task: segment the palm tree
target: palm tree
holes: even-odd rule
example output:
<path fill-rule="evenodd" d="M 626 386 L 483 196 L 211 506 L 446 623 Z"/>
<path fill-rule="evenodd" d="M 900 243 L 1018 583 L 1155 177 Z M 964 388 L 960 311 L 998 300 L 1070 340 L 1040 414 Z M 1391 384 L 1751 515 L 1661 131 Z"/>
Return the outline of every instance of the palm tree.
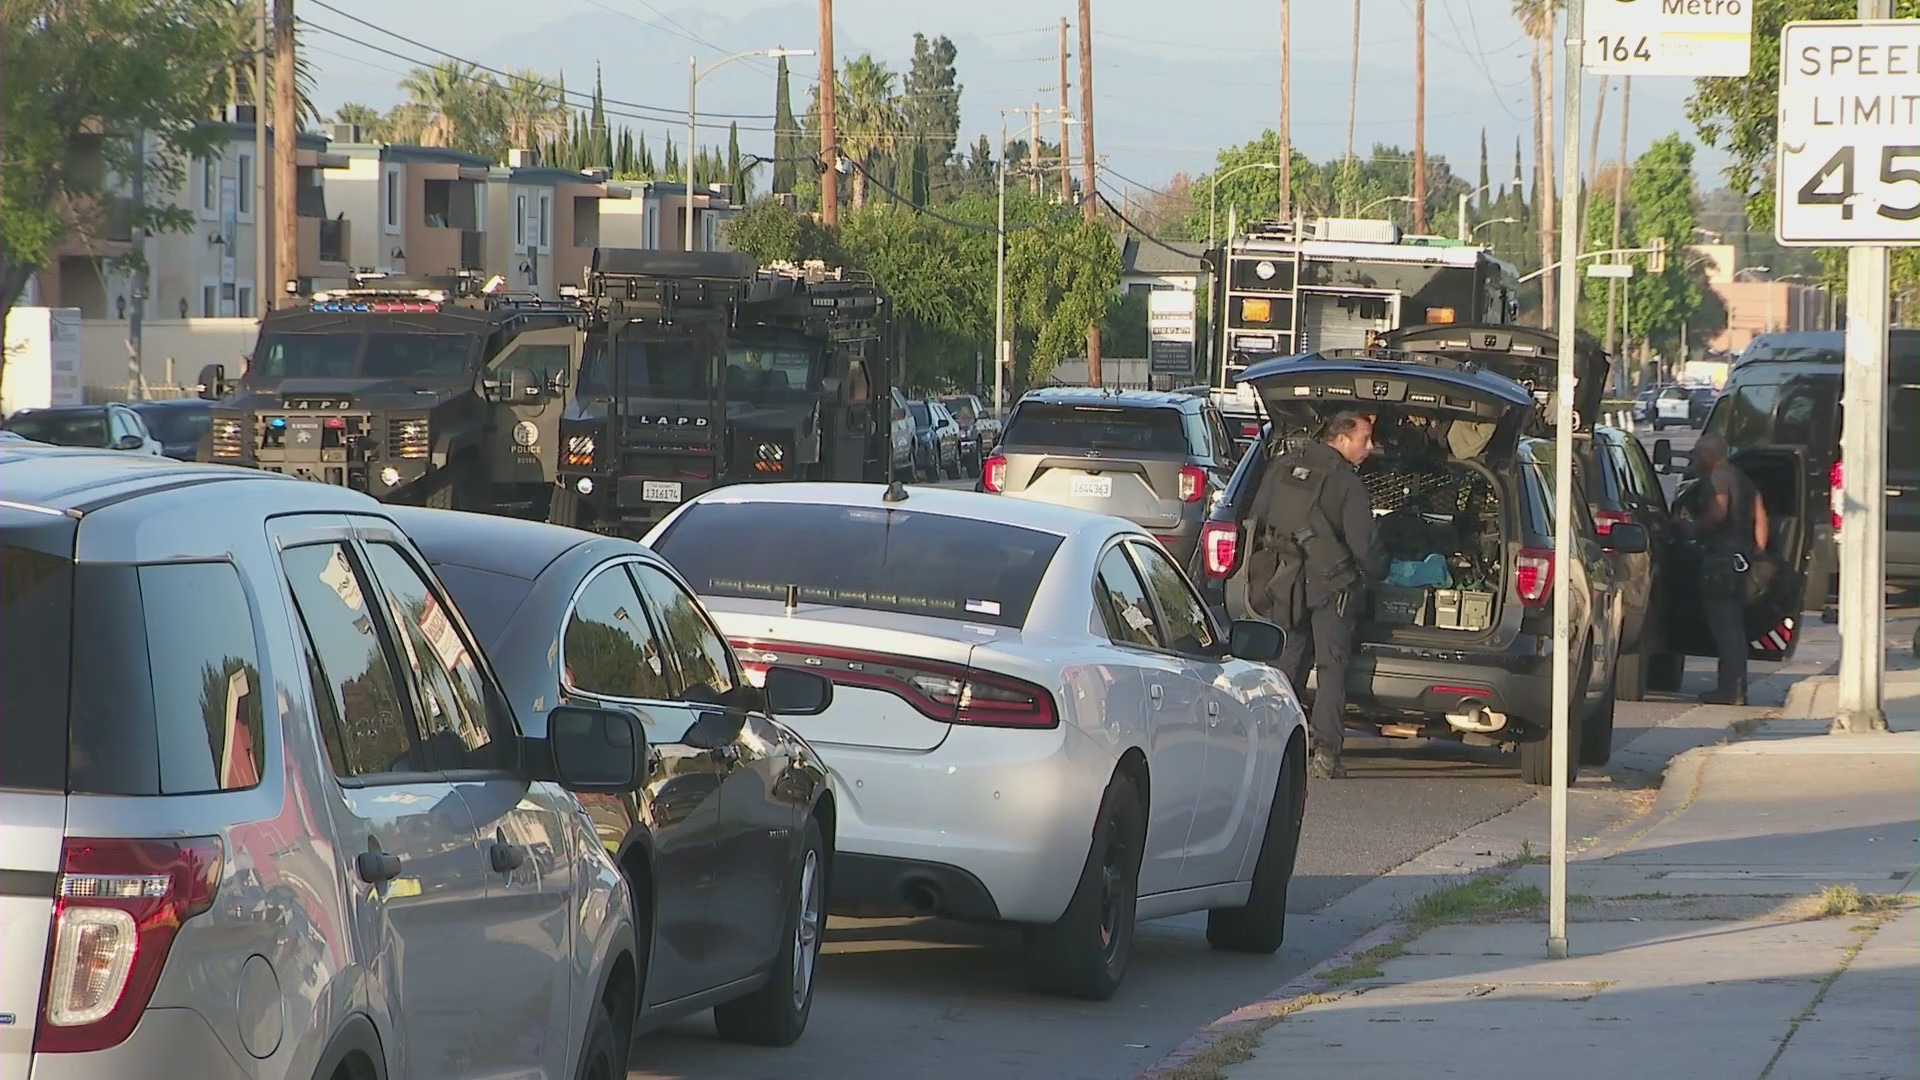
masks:
<path fill-rule="evenodd" d="M 361 129 L 362 136 L 367 139 L 377 141 L 385 136 L 385 120 L 378 111 L 369 106 L 355 102 L 344 102 L 335 110 L 332 122 L 337 124 L 357 126 Z"/>
<path fill-rule="evenodd" d="M 522 148 L 533 146 L 555 136 L 565 128 L 566 112 L 558 84 L 536 70 L 526 69 L 510 74 L 503 89 L 503 108 L 509 140 L 513 147 Z"/>
<path fill-rule="evenodd" d="M 478 72 L 474 66 L 454 61 L 442 61 L 429 68 L 416 68 L 402 79 L 400 85 L 410 99 L 395 110 L 394 125 L 413 134 L 422 145 L 446 147 L 454 145 L 455 136 L 463 132 L 471 120 L 476 102 L 474 90 Z"/>
<path fill-rule="evenodd" d="M 233 41 L 230 59 L 213 74 L 220 98 L 225 104 L 227 118 L 233 118 L 237 105 L 252 104 L 262 99 L 256 96 L 254 82 L 257 34 L 260 19 L 258 0 L 227 0 L 227 8 L 221 13 L 220 27 Z M 296 90 L 296 114 L 303 125 L 309 121 L 318 123 L 322 118 L 313 101 L 315 82 L 305 49 L 301 47 L 300 27 L 296 26 L 295 76 Z M 265 101 L 272 101 L 274 72 L 270 42 Z"/>
<path fill-rule="evenodd" d="M 841 153 L 859 164 L 852 177 L 852 206 L 857 209 L 864 205 L 867 185 L 867 169 L 892 152 L 906 133 L 907 127 L 900 103 L 894 92 L 894 75 L 870 54 L 864 54 L 846 63 L 839 82 L 836 109 Z"/>

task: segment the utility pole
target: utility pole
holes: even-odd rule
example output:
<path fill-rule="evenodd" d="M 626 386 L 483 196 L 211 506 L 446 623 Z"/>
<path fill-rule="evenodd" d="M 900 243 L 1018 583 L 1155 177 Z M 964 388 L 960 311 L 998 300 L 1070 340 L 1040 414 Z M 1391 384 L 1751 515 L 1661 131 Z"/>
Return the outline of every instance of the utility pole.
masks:
<path fill-rule="evenodd" d="M 1078 0 L 1080 81 L 1082 142 L 1082 208 L 1085 219 L 1091 223 L 1096 217 L 1097 189 L 1092 63 L 1092 37 L 1090 21 L 1091 0 Z M 1102 385 L 1099 323 L 1091 322 L 1087 332 L 1088 385 L 1097 387 Z"/>
<path fill-rule="evenodd" d="M 1292 218 L 1290 183 L 1291 150 L 1290 139 L 1290 0 L 1280 0 L 1280 112 L 1278 132 L 1278 161 L 1279 207 L 1282 220 L 1291 222 Z"/>
<path fill-rule="evenodd" d="M 686 186 L 685 199 L 684 250 L 691 253 L 694 249 L 695 203 L 695 165 L 697 157 L 696 110 L 697 106 L 695 96 L 697 90 L 698 68 L 697 57 L 689 56 L 689 81 L 687 151 L 685 181 Z"/>
<path fill-rule="evenodd" d="M 130 183 L 133 212 L 131 233 L 132 275 L 129 283 L 130 301 L 127 328 L 128 400 L 137 400 L 144 396 L 141 392 L 144 372 L 143 361 L 143 321 L 150 271 L 145 261 L 145 238 L 144 205 L 147 143 L 145 129 L 136 129 L 134 137 L 137 154 Z"/>
<path fill-rule="evenodd" d="M 1619 147 L 1613 196 L 1611 249 L 1620 249 L 1624 201 L 1626 190 L 1631 84 L 1631 76 L 1623 80 Z M 1615 321 L 1620 282 L 1616 279 L 1608 279 L 1608 303 L 1605 348 L 1609 355 L 1614 355 L 1616 343 Z M 1615 370 L 1625 376 L 1625 365 L 1615 361 Z M 1683 338 L 1681 350 L 1684 356 L 1685 342 Z"/>
<path fill-rule="evenodd" d="M 1058 44 L 1060 143 L 1060 192 L 1063 205 L 1070 202 L 1072 197 L 1071 156 L 1069 145 L 1068 119 L 1070 115 L 1068 69 L 1068 20 L 1062 16 L 1058 26 Z"/>
<path fill-rule="evenodd" d="M 1428 228 L 1426 211 L 1427 191 L 1424 140 L 1425 105 L 1425 0 L 1415 0 L 1415 69 L 1416 95 L 1414 129 L 1414 166 L 1413 185 L 1414 233 L 1425 234 Z"/>
<path fill-rule="evenodd" d="M 1039 107 L 1037 102 L 1030 104 L 1029 146 L 1030 194 L 1037 196 L 1041 190 L 1044 164 L 1039 149 Z"/>
<path fill-rule="evenodd" d="M 837 227 L 837 163 L 839 156 L 836 144 L 835 107 L 837 84 L 834 73 L 833 0 L 819 0 L 820 67 L 819 71 L 820 99 L 820 151 L 825 168 L 821 176 L 821 222 L 829 228 Z"/>
<path fill-rule="evenodd" d="M 1573 610 L 1571 566 L 1575 553 L 1572 527 L 1554 529 L 1554 561 L 1552 571 L 1553 647 L 1551 661 L 1553 696 L 1550 754 L 1549 915 L 1548 952 L 1557 959 L 1568 956 L 1566 905 L 1567 885 L 1568 768 L 1577 749 L 1571 745 Z M 1576 32 L 1583 24 L 1584 0 L 1568 0 L 1567 19 L 1565 110 L 1562 178 L 1566 208 L 1577 204 L 1580 179 L 1580 132 L 1583 42 Z M 1558 335 L 1557 386 L 1573 387 L 1576 377 L 1576 320 L 1579 237 L 1578 214 L 1564 213 L 1560 237 L 1559 325 L 1566 331 Z M 1554 521 L 1573 523 L 1573 394 L 1555 394 Z"/>
<path fill-rule="evenodd" d="M 1353 162 L 1355 126 L 1357 103 L 1357 80 L 1360 57 L 1362 0 L 1354 0 L 1353 9 L 1352 48 L 1349 87 L 1349 103 L 1345 150 L 1343 161 L 1343 179 L 1348 183 L 1352 182 L 1353 176 L 1351 171 Z M 1347 209 L 1348 203 L 1343 200 L 1341 206 L 1343 212 Z"/>
<path fill-rule="evenodd" d="M 1542 54 L 1541 68 L 1543 104 L 1540 114 L 1543 129 L 1541 133 L 1542 160 L 1541 199 L 1540 203 L 1542 264 L 1552 263 L 1555 232 L 1555 204 L 1553 158 L 1552 150 L 1554 145 L 1553 86 L 1554 35 L 1556 26 L 1554 0 L 1538 0 L 1543 23 L 1539 44 Z M 1556 302 L 1557 284 L 1554 275 L 1547 275 L 1542 279 L 1543 297 L 1543 326 L 1548 329 L 1555 329 L 1558 306 Z M 1568 22 L 1569 27 L 1579 27 L 1579 22 Z M 1570 132 L 1567 138 L 1576 139 Z"/>
<path fill-rule="evenodd" d="M 270 0 L 259 0 L 256 39 L 254 102 L 254 234 L 255 239 L 254 308 L 253 312 L 238 312 L 243 316 L 261 318 L 273 300 L 275 275 L 273 270 L 268 227 L 268 150 L 267 131 L 268 33 L 271 17 Z"/>
<path fill-rule="evenodd" d="M 1587 156 L 1584 165 L 1584 188 L 1587 193 L 1582 212 L 1582 235 L 1583 241 L 1588 234 L 1598 160 L 1598 148 L 1609 86 L 1610 76 L 1602 73 L 1598 82 L 1595 117 L 1592 124 Z"/>
<path fill-rule="evenodd" d="M 296 105 L 295 41 L 293 0 L 274 0 L 274 121 L 271 134 L 274 177 L 272 188 L 273 222 L 277 250 L 272 290 L 260 299 L 264 312 L 287 282 L 298 276 L 297 168 L 296 159 L 298 124 Z"/>

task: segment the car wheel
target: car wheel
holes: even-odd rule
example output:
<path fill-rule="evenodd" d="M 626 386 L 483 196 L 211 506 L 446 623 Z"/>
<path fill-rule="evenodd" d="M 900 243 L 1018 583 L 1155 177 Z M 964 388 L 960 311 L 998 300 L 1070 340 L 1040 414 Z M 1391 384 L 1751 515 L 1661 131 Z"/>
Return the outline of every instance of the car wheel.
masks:
<path fill-rule="evenodd" d="M 1617 680 L 1594 711 L 1581 718 L 1578 747 L 1578 766 L 1604 767 L 1611 757 L 1617 707 Z"/>
<path fill-rule="evenodd" d="M 1077 888 L 1064 914 L 1053 924 L 1026 928 L 1027 963 L 1031 985 L 1043 993 L 1094 1000 L 1107 1000 L 1115 993 L 1126 970 L 1134 934 L 1139 870 L 1145 835 L 1144 817 L 1136 789 L 1128 779 L 1116 777 L 1106 791 Z"/>
<path fill-rule="evenodd" d="M 1552 737 L 1549 717 L 1539 721 L 1544 729 L 1540 737 L 1519 743 L 1520 770 L 1522 783 L 1543 787 L 1552 785 Z M 1581 765 L 1585 708 L 1569 708 L 1567 769 L 1566 780 L 1568 786 L 1574 786 Z M 1591 653 L 1583 653 L 1579 671 L 1591 672 Z M 1574 700 L 1584 704 L 1586 693 L 1584 684 Z"/>
<path fill-rule="evenodd" d="M 1211 947 L 1220 950 L 1271 955 L 1284 943 L 1287 895 L 1296 860 L 1305 807 L 1307 787 L 1303 742 L 1300 752 L 1288 752 L 1282 766 L 1246 906 L 1208 911 L 1207 939 Z"/>
<path fill-rule="evenodd" d="M 1685 656 L 1678 653 L 1663 652 L 1653 654 L 1647 661 L 1648 685 L 1651 690 L 1663 692 L 1675 692 L 1680 689 L 1684 676 Z"/>
<path fill-rule="evenodd" d="M 981 477 L 983 456 L 982 452 L 976 449 L 975 453 L 965 462 L 965 474 L 970 478 L 977 478 Z"/>
<path fill-rule="evenodd" d="M 717 1033 L 728 1041 L 775 1047 L 791 1046 L 804 1033 L 810 1013 L 816 972 L 825 923 L 825 902 L 829 859 L 819 823 L 810 819 L 805 830 L 803 853 L 794 879 L 787 928 L 767 982 L 750 995 L 718 1006 L 714 1010 Z"/>
<path fill-rule="evenodd" d="M 626 1074 L 625 1054 L 619 1045 L 618 1031 L 605 1002 L 596 1002 L 593 1008 L 575 1075 L 580 1080 L 621 1080 Z"/>
<path fill-rule="evenodd" d="M 1649 667 L 1651 658 L 1643 647 L 1633 652 L 1621 655 L 1617 661 L 1614 685 L 1616 698 L 1621 701 L 1636 702 L 1644 700 L 1649 682 Z"/>

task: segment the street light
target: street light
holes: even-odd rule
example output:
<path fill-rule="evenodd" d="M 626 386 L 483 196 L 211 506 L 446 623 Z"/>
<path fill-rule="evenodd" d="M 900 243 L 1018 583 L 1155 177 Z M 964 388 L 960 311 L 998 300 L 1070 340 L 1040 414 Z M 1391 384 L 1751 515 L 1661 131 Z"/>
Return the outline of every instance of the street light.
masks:
<path fill-rule="evenodd" d="M 1217 187 L 1220 180 L 1250 169 L 1263 169 L 1269 171 L 1280 171 L 1280 166 L 1277 162 L 1257 161 L 1244 164 L 1228 170 L 1224 173 L 1216 173 L 1210 180 L 1209 220 L 1207 249 L 1211 250 L 1215 237 L 1217 212 Z"/>
<path fill-rule="evenodd" d="M 1519 223 L 1520 219 L 1511 216 L 1491 219 L 1479 223 L 1472 226 L 1467 236 L 1462 238 L 1471 240 L 1471 234 L 1490 225 Z"/>
<path fill-rule="evenodd" d="M 1410 195 L 1394 195 L 1378 199 L 1361 208 L 1355 217 L 1364 217 L 1368 210 L 1385 203 L 1392 202 L 1413 203 L 1417 201 Z"/>
<path fill-rule="evenodd" d="M 1480 194 L 1491 190 L 1495 184 L 1490 182 L 1467 193 L 1461 194 L 1458 199 L 1457 210 L 1457 217 L 1460 241 L 1465 242 L 1471 240 L 1472 230 L 1468 226 L 1468 203 Z M 1518 189 L 1523 183 L 1523 178 L 1516 174 L 1511 183 Z M 1510 221 L 1517 219 L 1503 219 Z"/>
<path fill-rule="evenodd" d="M 697 57 L 689 57 L 688 131 L 686 175 L 686 218 L 684 232 L 685 251 L 694 251 L 695 191 L 695 163 L 697 156 L 696 111 L 696 92 L 699 81 L 716 70 L 738 60 L 754 57 L 773 58 L 806 57 L 816 55 L 813 49 L 796 49 L 775 48 L 747 51 L 727 56 L 707 68 L 704 72 L 699 69 Z"/>
<path fill-rule="evenodd" d="M 1011 348 L 1006 333 L 1004 308 L 1006 259 L 1006 225 L 1005 221 L 1007 128 L 1006 115 L 1010 112 L 1034 112 L 1030 108 L 1004 107 L 1000 109 L 1001 125 L 997 173 L 997 199 L 995 317 L 994 410 L 996 419 L 1004 419 L 1004 385 L 1006 364 L 1011 356 Z M 1062 126 L 1081 123 L 1078 119 L 1068 114 L 1061 114 Z M 1092 198 L 1095 192 L 1083 192 L 1083 198 Z M 1058 109 L 1048 109 L 1048 113 L 1059 113 Z"/>

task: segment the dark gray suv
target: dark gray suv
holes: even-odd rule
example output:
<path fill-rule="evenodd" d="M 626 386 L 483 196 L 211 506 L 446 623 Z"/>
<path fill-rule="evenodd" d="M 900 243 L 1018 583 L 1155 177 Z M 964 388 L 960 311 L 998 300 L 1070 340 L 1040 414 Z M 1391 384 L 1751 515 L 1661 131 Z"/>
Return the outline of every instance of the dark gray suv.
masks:
<path fill-rule="evenodd" d="M 1183 393 L 1089 388 L 1051 388 L 1027 392 L 1013 408 L 997 451 L 985 460 L 978 490 L 1049 503 L 1127 519 L 1152 533 L 1182 566 L 1194 556 L 1205 517 L 1234 471 L 1236 450 L 1217 409 L 1206 399 Z"/>

